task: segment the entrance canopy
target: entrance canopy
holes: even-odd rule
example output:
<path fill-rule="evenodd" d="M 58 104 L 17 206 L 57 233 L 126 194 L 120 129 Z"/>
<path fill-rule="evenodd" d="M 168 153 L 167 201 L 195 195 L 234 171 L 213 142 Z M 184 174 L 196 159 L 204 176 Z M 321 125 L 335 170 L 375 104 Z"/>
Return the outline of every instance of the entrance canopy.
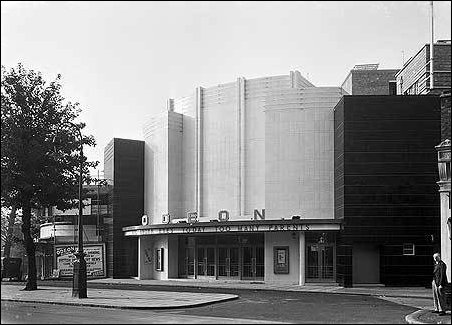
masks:
<path fill-rule="evenodd" d="M 332 219 L 299 219 L 295 220 L 253 220 L 249 221 L 245 220 L 208 222 L 185 223 L 167 224 L 144 225 L 124 227 L 123 230 L 125 236 L 140 236 L 151 235 L 174 234 L 194 234 L 215 233 L 219 234 L 236 233 L 276 232 L 312 231 L 336 231 L 341 230 L 341 220 Z"/>

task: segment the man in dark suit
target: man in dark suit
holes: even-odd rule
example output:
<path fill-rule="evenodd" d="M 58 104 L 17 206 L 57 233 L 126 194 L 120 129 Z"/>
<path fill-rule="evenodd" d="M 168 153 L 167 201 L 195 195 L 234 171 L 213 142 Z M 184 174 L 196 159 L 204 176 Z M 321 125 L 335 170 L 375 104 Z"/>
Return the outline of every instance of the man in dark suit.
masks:
<path fill-rule="evenodd" d="M 445 297 L 445 289 L 447 285 L 446 264 L 442 261 L 439 253 L 435 253 L 433 256 L 435 263 L 433 274 L 432 288 L 433 294 L 434 306 L 435 310 L 433 312 L 438 314 L 442 316 L 442 315 L 446 315 L 445 310 L 446 306 Z"/>

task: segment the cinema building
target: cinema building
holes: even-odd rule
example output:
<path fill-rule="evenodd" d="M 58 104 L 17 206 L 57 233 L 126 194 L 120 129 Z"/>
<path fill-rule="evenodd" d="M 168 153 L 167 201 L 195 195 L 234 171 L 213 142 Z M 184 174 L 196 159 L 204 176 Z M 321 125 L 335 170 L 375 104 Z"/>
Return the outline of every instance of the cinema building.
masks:
<path fill-rule="evenodd" d="M 435 95 L 398 96 L 394 94 L 394 70 L 379 70 L 372 66 L 372 70 L 353 69 L 344 83 L 354 95 L 340 87 L 316 87 L 295 71 L 287 75 L 237 81 L 208 88 L 197 88 L 192 95 L 168 101 L 166 110 L 145 123 L 143 141 L 114 139 L 106 151 L 106 174 L 114 180 L 113 219 L 116 231 L 121 228 L 124 235 L 116 257 L 125 274 L 129 265 L 138 265 L 127 275 L 145 279 L 169 279 L 176 278 L 259 281 L 268 283 L 302 285 L 313 283 L 330 283 L 344 286 L 369 285 L 428 285 L 431 281 L 431 255 L 440 248 L 439 199 L 437 190 L 438 164 L 435 145 L 440 142 L 441 119 L 440 98 Z"/>
<path fill-rule="evenodd" d="M 334 108 L 344 93 L 341 87 L 317 87 L 301 76 L 297 70 L 287 75 L 250 79 L 239 78 L 235 81 L 207 88 L 198 87 L 190 96 L 169 100 L 165 111 L 146 122 L 144 129 L 144 199 L 143 216 L 139 216 L 134 225 L 122 228 L 125 236 L 138 239 L 138 279 L 168 279 L 173 278 L 249 280 L 302 285 L 309 282 L 336 282 L 336 238 L 342 226 L 342 220 L 334 217 Z"/>

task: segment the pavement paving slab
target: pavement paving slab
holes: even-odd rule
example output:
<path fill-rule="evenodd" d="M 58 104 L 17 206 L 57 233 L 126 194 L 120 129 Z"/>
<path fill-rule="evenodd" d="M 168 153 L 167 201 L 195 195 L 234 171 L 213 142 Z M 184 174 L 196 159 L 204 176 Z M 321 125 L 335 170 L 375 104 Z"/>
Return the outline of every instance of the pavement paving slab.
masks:
<path fill-rule="evenodd" d="M 159 286 L 190 287 L 213 288 L 243 289 L 254 290 L 271 290 L 282 291 L 311 292 L 328 293 L 347 294 L 383 297 L 417 298 L 424 299 L 431 299 L 431 289 L 422 287 L 357 287 L 347 288 L 336 285 L 314 284 L 307 284 L 303 286 L 291 284 L 276 284 L 252 281 L 212 280 L 173 279 L 169 280 L 140 280 L 135 278 L 121 279 L 106 278 L 100 279 L 89 280 L 88 283 L 111 284 L 122 284 L 142 286 Z"/>
<path fill-rule="evenodd" d="M 33 291 L 23 291 L 23 286 L 9 285 L 1 286 L 1 300 L 10 301 L 48 303 L 53 304 L 78 305 L 98 307 L 138 309 L 166 309 L 195 307 L 200 306 L 237 299 L 238 295 L 228 294 L 201 293 L 162 291 L 142 291 L 130 290 L 108 289 L 92 289 L 88 288 L 88 297 L 83 299 L 71 297 L 72 289 L 65 287 L 41 287 L 37 290 Z"/>
<path fill-rule="evenodd" d="M 438 314 L 432 313 L 431 309 L 423 309 L 415 312 L 406 316 L 405 319 L 407 323 L 412 324 L 451 324 L 451 314 L 449 310 L 446 315 L 442 316 L 440 316 Z"/>

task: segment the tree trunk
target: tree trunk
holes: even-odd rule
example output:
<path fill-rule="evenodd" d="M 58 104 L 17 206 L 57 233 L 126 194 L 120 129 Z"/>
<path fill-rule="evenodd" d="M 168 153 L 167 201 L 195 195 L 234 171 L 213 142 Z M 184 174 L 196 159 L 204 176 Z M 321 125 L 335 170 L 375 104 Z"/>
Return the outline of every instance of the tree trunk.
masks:
<path fill-rule="evenodd" d="M 28 274 L 26 287 L 23 289 L 28 291 L 37 290 L 37 274 L 35 254 L 35 245 L 32 238 L 31 233 L 31 207 L 29 199 L 28 201 L 24 202 L 23 206 L 22 221 L 23 221 L 22 228 L 27 256 L 28 256 Z"/>
<path fill-rule="evenodd" d="M 4 250 L 4 256 L 5 258 L 9 258 L 12 244 L 13 233 L 16 215 L 16 207 L 12 205 L 11 211 L 9 215 L 8 220 L 7 236 L 5 241 Z"/>

